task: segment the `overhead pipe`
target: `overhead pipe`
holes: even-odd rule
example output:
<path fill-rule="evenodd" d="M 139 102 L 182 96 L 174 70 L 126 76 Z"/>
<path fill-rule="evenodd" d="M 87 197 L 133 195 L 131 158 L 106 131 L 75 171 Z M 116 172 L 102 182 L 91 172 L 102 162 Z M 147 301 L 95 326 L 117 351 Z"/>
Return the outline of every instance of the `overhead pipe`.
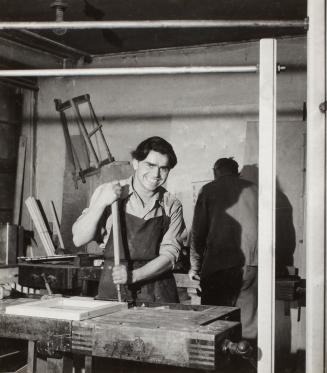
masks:
<path fill-rule="evenodd" d="M 90 54 L 86 52 L 66 45 L 40 35 L 36 33 L 32 32 L 23 29 L 19 31 L 25 35 L 33 38 L 36 40 L 47 43 L 49 45 L 62 49 L 62 52 L 59 54 L 64 54 L 64 51 L 79 57 L 82 57 L 88 61 L 89 61 L 93 60 Z"/>
<path fill-rule="evenodd" d="M 159 75 L 189 74 L 220 73 L 254 73 L 258 71 L 259 68 L 256 64 L 251 66 L 201 66 L 179 67 L 135 67 L 113 68 L 93 68 L 59 69 L 48 69 L 4 70 L 0 70 L 0 77 L 53 77 L 58 76 L 62 77 L 75 76 L 103 76 L 110 75 L 114 76 L 131 75 Z"/>
<path fill-rule="evenodd" d="M 55 22 L 57 21 L 46 22 L 42 21 L 38 22 L 0 22 L 0 30 L 27 29 L 36 29 L 38 30 L 51 29 L 129 29 L 180 28 L 291 28 L 308 29 L 308 19 L 303 20 L 151 20 L 129 21 L 74 21 L 70 22 L 66 21 Z"/>

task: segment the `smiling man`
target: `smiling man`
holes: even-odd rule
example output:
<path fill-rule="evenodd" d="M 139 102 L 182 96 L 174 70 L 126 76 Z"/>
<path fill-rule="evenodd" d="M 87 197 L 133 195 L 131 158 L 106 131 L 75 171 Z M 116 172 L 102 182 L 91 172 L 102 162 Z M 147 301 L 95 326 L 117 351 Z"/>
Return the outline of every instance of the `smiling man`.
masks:
<path fill-rule="evenodd" d="M 185 229 L 181 203 L 163 187 L 168 177 L 170 171 L 177 163 L 176 155 L 171 145 L 165 140 L 159 137 L 152 137 L 143 141 L 132 153 L 134 174 L 130 179 L 103 184 L 96 189 L 91 199 L 89 208 L 86 209 L 73 225 L 73 239 L 76 246 L 81 246 L 95 239 L 104 249 L 104 256 L 105 260 L 98 291 L 98 299 L 117 299 L 117 284 L 122 284 L 122 296 L 124 300 L 136 300 L 154 302 L 178 302 L 177 289 L 172 270 L 178 258 L 182 241 L 182 236 Z M 119 198 L 121 199 L 121 223 L 124 252 L 120 252 L 121 265 L 114 267 L 114 256 L 112 232 L 111 204 Z"/>

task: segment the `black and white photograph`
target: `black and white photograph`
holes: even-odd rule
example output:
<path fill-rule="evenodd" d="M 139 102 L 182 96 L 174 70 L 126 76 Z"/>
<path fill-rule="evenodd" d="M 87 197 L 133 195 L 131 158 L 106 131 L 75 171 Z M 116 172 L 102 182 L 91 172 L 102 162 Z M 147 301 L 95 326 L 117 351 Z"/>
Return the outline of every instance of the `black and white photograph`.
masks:
<path fill-rule="evenodd" d="M 325 373 L 327 368 L 327 73 L 327 3 L 323 0 L 0 0 L 0 373 Z"/>

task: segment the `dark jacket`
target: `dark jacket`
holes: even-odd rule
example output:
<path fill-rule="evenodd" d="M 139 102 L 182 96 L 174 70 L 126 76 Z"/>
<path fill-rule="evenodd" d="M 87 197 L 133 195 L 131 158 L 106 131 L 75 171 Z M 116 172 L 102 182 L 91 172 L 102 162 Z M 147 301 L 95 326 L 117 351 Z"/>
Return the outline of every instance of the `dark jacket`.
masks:
<path fill-rule="evenodd" d="M 211 274 L 216 271 L 244 265 L 257 266 L 257 236 L 258 214 L 258 193 L 256 185 L 233 174 L 229 174 L 221 176 L 216 180 L 205 185 L 200 192 L 196 203 L 193 222 L 192 231 L 191 252 L 193 252 L 193 261 L 196 256 L 200 262 L 198 267 L 202 268 L 201 273 L 201 277 Z"/>

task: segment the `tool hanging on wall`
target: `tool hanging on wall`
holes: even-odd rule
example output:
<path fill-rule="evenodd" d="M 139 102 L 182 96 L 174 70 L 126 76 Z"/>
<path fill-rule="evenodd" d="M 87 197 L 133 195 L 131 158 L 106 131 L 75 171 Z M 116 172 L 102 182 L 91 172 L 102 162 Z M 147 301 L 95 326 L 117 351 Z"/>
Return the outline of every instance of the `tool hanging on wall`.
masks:
<path fill-rule="evenodd" d="M 85 177 L 98 173 L 101 167 L 114 161 L 102 131 L 102 124 L 100 124 L 96 116 L 95 112 L 91 103 L 89 94 L 84 94 L 62 103 L 60 99 L 54 99 L 56 109 L 59 113 L 63 128 L 69 159 L 73 167 L 73 179 L 75 183 L 75 188 L 78 189 L 78 180 L 80 180 L 84 183 L 86 182 Z M 87 159 L 88 167 L 83 169 L 81 160 L 79 158 L 77 149 L 73 144 L 69 129 L 67 117 L 65 112 L 69 109 L 73 109 L 73 116 L 75 120 L 87 151 L 86 155 Z M 89 109 L 90 117 L 93 127 L 92 131 L 88 131 L 80 111 L 79 106 L 82 104 L 87 104 Z M 102 143 L 102 145 L 106 155 L 105 159 L 101 160 L 100 151 L 96 152 L 93 140 L 97 141 L 98 147 L 99 149 L 99 139 Z M 96 133 L 100 136 L 95 137 Z M 94 165 L 90 165 L 92 161 Z"/>

